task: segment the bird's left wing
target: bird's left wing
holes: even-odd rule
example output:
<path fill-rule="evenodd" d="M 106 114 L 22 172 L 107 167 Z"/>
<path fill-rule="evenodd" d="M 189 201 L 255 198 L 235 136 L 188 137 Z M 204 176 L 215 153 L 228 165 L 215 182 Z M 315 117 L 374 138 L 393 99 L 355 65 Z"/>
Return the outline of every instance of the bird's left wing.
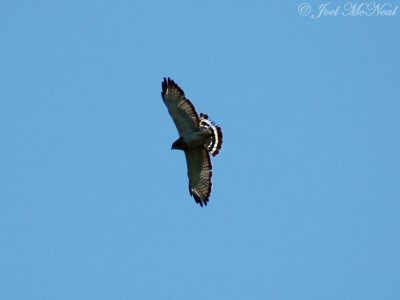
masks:
<path fill-rule="evenodd" d="M 193 105 L 190 100 L 186 98 L 183 91 L 172 79 L 168 78 L 164 78 L 162 85 L 162 93 L 161 91 L 162 98 L 175 124 L 180 136 L 195 129 L 199 127 L 199 118 L 197 113 Z"/>

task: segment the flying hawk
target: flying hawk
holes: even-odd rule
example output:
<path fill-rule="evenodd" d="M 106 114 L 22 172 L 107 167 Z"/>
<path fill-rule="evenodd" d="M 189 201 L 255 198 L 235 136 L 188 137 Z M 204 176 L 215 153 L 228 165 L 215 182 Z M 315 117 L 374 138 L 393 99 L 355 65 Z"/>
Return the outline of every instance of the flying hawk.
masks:
<path fill-rule="evenodd" d="M 219 152 L 222 146 L 222 132 L 220 127 L 210 120 L 206 114 L 202 114 L 198 115 L 191 101 L 185 97 L 183 90 L 170 78 L 164 78 L 162 85 L 162 89 L 161 96 L 174 122 L 179 134 L 179 138 L 173 143 L 171 149 L 175 149 L 184 150 L 187 164 L 189 183 L 189 194 L 194 197 L 195 201 L 202 206 L 207 205 L 211 192 L 211 187 L 212 167 L 209 153 L 215 157 Z"/>

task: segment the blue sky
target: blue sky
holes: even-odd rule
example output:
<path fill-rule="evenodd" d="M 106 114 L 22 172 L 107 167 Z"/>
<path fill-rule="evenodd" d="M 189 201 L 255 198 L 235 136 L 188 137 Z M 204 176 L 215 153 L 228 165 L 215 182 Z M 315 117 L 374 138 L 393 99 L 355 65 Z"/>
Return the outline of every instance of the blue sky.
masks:
<path fill-rule="evenodd" d="M 399 35 L 400 11 L 393 17 L 363 16 L 311 17 L 324 2 L 310 1 L 311 14 L 303 17 L 298 14 L 298 7 L 303 1 L 274 2 L 195 1 L 5 1 L 0 8 L 0 133 L 0 299 L 381 299 L 400 299 L 400 158 Z M 200 112 L 206 113 L 224 129 L 224 144 L 221 154 L 213 160 L 213 191 L 208 207 L 200 208 L 188 194 L 185 157 L 181 151 L 169 151 L 178 134 L 160 97 L 163 76 L 170 76 L 181 86 Z M 344 1 L 330 4 L 343 10 Z"/>

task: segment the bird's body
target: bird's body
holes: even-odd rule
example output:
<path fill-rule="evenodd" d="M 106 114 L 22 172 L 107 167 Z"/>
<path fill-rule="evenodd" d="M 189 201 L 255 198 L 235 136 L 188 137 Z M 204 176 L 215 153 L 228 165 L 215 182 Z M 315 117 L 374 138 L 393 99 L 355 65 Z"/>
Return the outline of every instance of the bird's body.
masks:
<path fill-rule="evenodd" d="M 197 129 L 189 132 L 180 137 L 173 143 L 172 148 L 172 149 L 185 150 L 197 148 L 202 148 L 210 139 L 212 135 L 212 131 L 211 133 L 209 129 L 199 128 Z"/>
<path fill-rule="evenodd" d="M 222 146 L 222 133 L 221 128 L 208 119 L 208 115 L 202 114 L 198 115 L 193 105 L 190 100 L 186 98 L 183 91 L 173 80 L 164 78 L 162 85 L 162 98 L 177 128 L 180 137 L 172 144 L 172 149 L 184 150 L 187 163 L 189 182 L 189 192 L 201 206 L 207 205 L 211 191 L 211 187 L 212 167 L 209 153 L 214 156 L 218 154 Z"/>

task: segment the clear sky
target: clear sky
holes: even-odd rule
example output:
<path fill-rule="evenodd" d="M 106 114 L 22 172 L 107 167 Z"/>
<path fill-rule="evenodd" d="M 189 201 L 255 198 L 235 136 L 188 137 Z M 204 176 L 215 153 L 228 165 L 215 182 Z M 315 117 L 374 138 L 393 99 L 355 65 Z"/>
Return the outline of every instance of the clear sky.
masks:
<path fill-rule="evenodd" d="M 324 1 L 310 3 L 311 12 L 298 8 L 303 1 L 196 1 L 2 1 L 0 14 L 0 299 L 400 299 L 400 58 L 400 9 L 392 16 L 345 16 L 345 2 L 332 2 L 326 9 L 334 15 L 318 17 L 318 8 Z M 214 159 L 213 189 L 209 205 L 201 209 L 190 196 L 183 152 L 169 150 L 178 134 L 160 97 L 163 76 L 170 76 L 181 86 L 200 112 L 206 113 L 224 129 L 224 144 L 220 155 Z"/>

